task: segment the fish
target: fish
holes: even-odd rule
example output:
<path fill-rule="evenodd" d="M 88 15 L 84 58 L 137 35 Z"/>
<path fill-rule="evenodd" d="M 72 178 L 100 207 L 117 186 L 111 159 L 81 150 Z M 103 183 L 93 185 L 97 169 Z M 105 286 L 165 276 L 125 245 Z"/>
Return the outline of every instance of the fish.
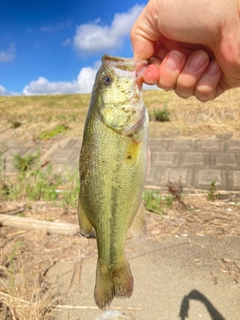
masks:
<path fill-rule="evenodd" d="M 145 210 L 142 198 L 142 194 L 146 178 L 148 163 L 148 114 L 142 96 L 142 85 L 140 77 L 138 77 L 136 64 L 132 58 L 126 58 L 104 55 L 102 59 L 102 64 L 96 75 L 87 116 L 85 123 L 82 144 L 79 161 L 80 181 L 80 192 L 78 202 L 78 215 L 81 234 L 88 237 L 95 231 L 98 251 L 98 255 L 94 296 L 96 305 L 103 310 L 109 307 L 114 297 L 121 298 L 128 298 L 132 296 L 134 281 L 125 253 L 125 245 L 129 227 L 136 237 L 144 238 L 146 233 Z"/>

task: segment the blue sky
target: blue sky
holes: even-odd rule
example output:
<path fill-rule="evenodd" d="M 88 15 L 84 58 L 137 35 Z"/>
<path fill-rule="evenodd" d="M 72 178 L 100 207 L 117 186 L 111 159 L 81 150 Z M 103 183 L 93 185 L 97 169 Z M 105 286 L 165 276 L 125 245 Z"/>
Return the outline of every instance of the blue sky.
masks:
<path fill-rule="evenodd" d="M 96 71 L 99 67 L 101 56 L 105 53 L 128 57 L 133 56 L 129 35 L 130 30 L 133 23 L 148 1 L 144 0 L 123 0 L 119 1 L 105 0 L 98 1 L 94 0 L 28 0 L 0 0 L 0 95 L 7 95 L 22 94 L 27 95 L 65 93 L 83 93 L 91 91 Z"/>

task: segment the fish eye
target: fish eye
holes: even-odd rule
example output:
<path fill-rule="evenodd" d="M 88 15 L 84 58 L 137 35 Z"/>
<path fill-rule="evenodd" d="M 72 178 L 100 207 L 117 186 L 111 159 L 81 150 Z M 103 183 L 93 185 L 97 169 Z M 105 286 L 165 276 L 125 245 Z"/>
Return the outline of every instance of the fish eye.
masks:
<path fill-rule="evenodd" d="M 109 85 L 112 83 L 112 78 L 109 76 L 107 76 L 103 78 L 103 80 L 104 84 Z"/>

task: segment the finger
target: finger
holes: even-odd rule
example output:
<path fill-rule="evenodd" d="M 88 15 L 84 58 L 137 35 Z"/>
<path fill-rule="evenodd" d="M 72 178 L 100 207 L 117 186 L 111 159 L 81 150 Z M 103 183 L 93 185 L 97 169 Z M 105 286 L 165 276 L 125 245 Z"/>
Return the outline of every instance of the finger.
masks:
<path fill-rule="evenodd" d="M 180 97 L 187 98 L 193 95 L 195 87 L 201 78 L 204 72 L 207 68 L 209 63 L 209 58 L 208 54 L 204 51 L 200 50 L 198 50 L 191 54 L 186 63 L 182 71 L 177 80 L 176 86 L 175 87 L 175 91 Z"/>
<path fill-rule="evenodd" d="M 142 78 L 144 83 L 151 85 L 157 84 L 159 79 L 159 67 L 161 63 L 161 59 L 160 59 L 156 57 L 152 57 L 149 61 L 149 65 L 147 67 L 144 71 Z"/>
<path fill-rule="evenodd" d="M 160 31 L 156 27 L 156 21 L 152 17 L 152 12 L 157 9 L 153 7 L 157 5 L 152 3 L 154 2 L 149 2 L 143 10 L 135 22 L 131 30 L 130 35 L 131 40 L 134 54 L 134 58 L 136 61 L 147 60 L 153 56 L 155 51 L 155 47 L 156 43 L 162 35 Z"/>
<path fill-rule="evenodd" d="M 157 85 L 161 88 L 165 90 L 171 90 L 175 87 L 177 79 L 181 72 L 183 68 L 186 61 L 186 57 L 183 53 L 179 51 L 174 50 L 169 52 L 163 60 L 159 67 L 159 81 Z"/>
<path fill-rule="evenodd" d="M 141 34 L 140 30 L 137 30 L 133 29 L 131 33 L 131 40 L 134 53 L 134 57 L 135 61 L 147 60 L 151 57 L 153 56 L 155 49 L 155 45 L 153 41 L 150 41 L 144 33 Z"/>
<path fill-rule="evenodd" d="M 194 94 L 198 100 L 202 101 L 202 102 L 211 100 L 222 94 L 225 90 L 223 89 L 219 83 L 220 79 L 222 75 L 222 71 L 216 60 L 212 60 L 214 61 L 211 61 L 208 67 L 197 84 L 194 91 Z"/>

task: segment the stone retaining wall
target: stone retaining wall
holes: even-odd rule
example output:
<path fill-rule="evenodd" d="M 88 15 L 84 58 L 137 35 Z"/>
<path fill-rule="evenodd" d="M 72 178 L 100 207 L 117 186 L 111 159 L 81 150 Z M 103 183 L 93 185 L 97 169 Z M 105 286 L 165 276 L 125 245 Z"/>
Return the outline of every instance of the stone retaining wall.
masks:
<path fill-rule="evenodd" d="M 165 187 L 169 181 L 177 181 L 181 178 L 182 185 L 196 189 L 208 190 L 211 182 L 215 181 L 219 189 L 230 191 L 240 191 L 240 140 L 230 140 L 226 141 L 218 139 L 191 140 L 189 139 L 161 139 L 158 138 L 150 140 L 151 160 L 151 168 L 147 180 L 147 186 Z"/>
<path fill-rule="evenodd" d="M 240 191 L 240 140 L 206 139 L 170 139 L 156 138 L 150 140 L 151 164 L 145 187 L 165 188 L 169 180 L 175 182 L 181 178 L 182 186 L 202 190 L 209 190 L 210 183 L 215 181 L 219 190 L 234 191 Z M 53 160 L 53 166 L 59 172 L 64 172 L 67 168 L 71 170 L 78 170 L 78 161 L 81 144 L 81 139 L 77 138 L 73 138 L 45 143 L 40 146 L 43 161 Z M 16 140 L 1 141 L 3 153 L 6 163 L 6 175 L 16 174 L 16 170 L 11 163 L 14 154 L 19 153 L 22 157 L 27 153 L 36 151 L 39 147 L 33 144 L 27 145 Z"/>

